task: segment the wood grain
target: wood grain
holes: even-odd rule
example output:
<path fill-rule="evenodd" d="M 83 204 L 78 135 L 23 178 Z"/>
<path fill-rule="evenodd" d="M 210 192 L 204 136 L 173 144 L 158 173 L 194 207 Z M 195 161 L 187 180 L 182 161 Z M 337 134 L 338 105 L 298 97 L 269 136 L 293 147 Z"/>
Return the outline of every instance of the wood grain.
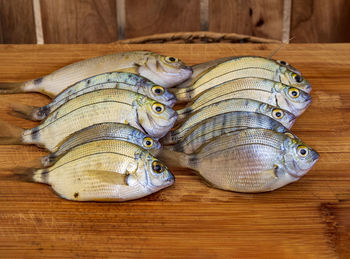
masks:
<path fill-rule="evenodd" d="M 77 0 L 73 1 L 67 0 L 54 1 L 48 0 L 41 0 L 41 6 L 43 25 L 44 39 L 45 43 L 105 43 L 117 40 L 116 0 L 102 0 L 98 1 L 94 0 Z"/>
<path fill-rule="evenodd" d="M 322 43 L 341 42 L 350 42 L 349 26 L 350 22 L 349 18 L 350 14 L 350 2 L 346 0 L 335 0 L 331 1 L 327 0 L 293 0 L 291 36 L 295 38 L 291 42 L 307 42 L 311 43 L 316 42 Z"/>
<path fill-rule="evenodd" d="M 320 153 L 320 159 L 311 171 L 299 181 L 272 192 L 260 194 L 243 194 L 221 191 L 207 187 L 199 178 L 187 170 L 172 170 L 176 176 L 176 184 L 165 190 L 142 199 L 124 203 L 85 203 L 71 202 L 58 198 L 47 185 L 21 182 L 9 179 L 10 172 L 7 168 L 29 165 L 30 161 L 46 153 L 34 146 L 0 146 L 0 258 L 24 258 L 56 257 L 111 258 L 349 258 L 350 202 L 350 44 L 291 44 L 283 47 L 274 58 L 286 60 L 303 72 L 304 76 L 313 84 L 313 102 L 309 109 L 299 118 L 292 131 Z M 72 62 L 108 53 L 135 50 L 149 50 L 178 57 L 188 64 L 194 64 L 226 56 L 243 55 L 254 55 L 267 56 L 280 45 L 274 44 L 209 44 L 187 45 L 175 44 L 125 45 L 112 44 L 108 45 L 47 45 L 41 46 L 21 45 L 0 45 L 0 82 L 32 79 L 44 75 Z M 0 95 L 0 119 L 22 127 L 32 127 L 37 124 L 7 115 L 11 102 L 41 105 L 48 103 L 48 99 L 38 94 Z"/>
<path fill-rule="evenodd" d="M 0 43 L 12 44 L 15 43 L 19 44 L 28 43 L 36 43 L 36 39 L 34 17 L 33 10 L 32 1 L 24 0 L 0 0 Z"/>
<path fill-rule="evenodd" d="M 126 26 L 125 30 L 126 34 L 126 38 L 130 38 L 134 37 L 159 33 L 182 31 L 196 31 L 200 30 L 200 0 L 170 0 L 166 1 L 158 0 L 150 0 L 146 1 L 140 0 L 128 0 L 126 3 Z"/>
<path fill-rule="evenodd" d="M 209 30 L 217 32 L 231 32 L 273 39 L 282 40 L 283 3 L 283 1 L 277 0 L 262 0 L 258 1 L 248 0 L 211 0 L 209 3 Z"/>

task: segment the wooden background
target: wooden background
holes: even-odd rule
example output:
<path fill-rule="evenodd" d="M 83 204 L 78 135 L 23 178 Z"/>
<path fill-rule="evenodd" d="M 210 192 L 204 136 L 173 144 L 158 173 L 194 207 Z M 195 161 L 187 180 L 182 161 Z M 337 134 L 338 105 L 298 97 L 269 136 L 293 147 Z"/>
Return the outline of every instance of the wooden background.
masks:
<path fill-rule="evenodd" d="M 293 38 L 292 42 L 307 43 L 320 42 L 350 42 L 350 1 L 346 0 L 0 0 L 0 43 L 17 44 L 26 43 L 107 43 L 126 38 L 130 38 L 158 33 L 208 30 L 210 31 L 228 33 L 232 32 L 272 39 Z M 33 11 L 33 6 L 37 7 Z"/>
<path fill-rule="evenodd" d="M 313 102 L 303 115 L 298 118 L 292 131 L 320 153 L 320 161 L 299 181 L 272 192 L 259 194 L 241 194 L 208 188 L 200 179 L 188 170 L 172 170 L 177 179 L 174 185 L 162 191 L 139 200 L 122 203 L 71 202 L 58 198 L 47 185 L 21 182 L 9 179 L 11 168 L 28 165 L 32 160 L 46 153 L 34 146 L 0 145 L 0 258 L 62 258 L 66 257 L 87 258 L 257 258 L 350 259 L 350 55 L 350 44 L 287 44 L 273 58 L 285 60 L 300 70 L 313 86 L 312 94 Z M 116 44 L 82 45 L 0 45 L 0 82 L 23 81 L 40 77 L 76 61 L 109 53 L 144 49 L 178 57 L 190 65 L 228 56 L 251 55 L 267 56 L 279 46 L 278 44 L 170 44 L 128 45 Z M 10 103 L 17 102 L 40 106 L 49 103 L 49 99 L 39 94 L 0 95 L 0 119 L 25 128 L 35 127 L 36 123 L 9 116 Z"/>

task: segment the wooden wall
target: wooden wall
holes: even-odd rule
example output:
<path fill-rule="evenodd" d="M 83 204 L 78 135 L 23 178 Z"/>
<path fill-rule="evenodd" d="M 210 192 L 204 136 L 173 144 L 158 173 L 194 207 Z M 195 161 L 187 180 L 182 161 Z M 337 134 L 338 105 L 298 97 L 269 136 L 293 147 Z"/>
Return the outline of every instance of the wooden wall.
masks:
<path fill-rule="evenodd" d="M 47 43 L 106 43 L 128 38 L 158 33 L 207 30 L 226 33 L 232 32 L 272 39 L 293 38 L 292 42 L 350 42 L 350 34 L 348 30 L 350 23 L 350 0 L 344 0 L 0 0 L 0 43 L 37 43 L 37 41 Z"/>

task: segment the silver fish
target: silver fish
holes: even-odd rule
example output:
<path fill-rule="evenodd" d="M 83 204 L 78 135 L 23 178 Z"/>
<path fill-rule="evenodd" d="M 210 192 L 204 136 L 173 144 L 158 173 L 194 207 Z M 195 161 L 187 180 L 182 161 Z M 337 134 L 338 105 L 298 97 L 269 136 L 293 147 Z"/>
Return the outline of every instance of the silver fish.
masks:
<path fill-rule="evenodd" d="M 270 129 L 280 133 L 286 133 L 288 132 L 296 138 L 290 131 L 277 121 L 263 114 L 241 111 L 243 112 L 230 112 L 217 115 L 209 118 L 199 123 L 193 127 L 179 140 L 175 143 L 173 143 L 172 139 L 165 136 L 162 140 L 162 144 L 166 144 L 163 148 L 179 152 L 183 152 L 187 154 L 192 154 L 203 145 L 207 143 L 211 140 L 222 135 L 227 135 L 243 129 L 254 128 Z"/>
<path fill-rule="evenodd" d="M 271 191 L 298 180 L 309 171 L 319 158 L 319 154 L 300 140 L 301 139 L 292 138 L 290 134 L 278 133 L 274 131 L 265 129 L 247 129 L 245 130 L 237 131 L 236 134 L 224 135 L 214 139 L 202 147 L 195 153 L 188 155 L 183 153 L 165 150 L 158 154 L 158 158 L 167 162 L 168 166 L 181 167 L 189 168 L 195 170 L 210 185 L 216 188 L 232 191 L 253 193 Z"/>
<path fill-rule="evenodd" d="M 69 101 L 52 113 L 37 127 L 30 129 L 21 129 L 4 122 L 0 122 L 0 144 L 34 144 L 45 148 L 51 152 L 55 152 L 62 141 L 75 132 L 87 127 L 98 123 L 111 122 L 122 123 L 127 124 L 144 132 L 155 138 L 159 138 L 165 135 L 171 129 L 175 122 L 177 117 L 176 112 L 170 108 L 147 97 L 130 91 L 118 89 L 104 89 L 85 94 Z"/>
<path fill-rule="evenodd" d="M 89 142 L 100 140 L 106 140 L 113 139 L 126 141 L 137 145 L 147 150 L 152 149 L 160 149 L 160 143 L 148 135 L 142 132 L 137 129 L 125 124 L 116 123 L 110 122 L 105 123 L 101 123 L 93 125 L 78 131 L 69 136 L 64 142 L 59 144 L 59 147 L 57 151 L 49 155 L 45 156 L 41 158 L 41 166 L 47 167 L 52 165 L 57 159 L 59 157 L 66 153 L 73 148 L 82 144 Z"/>
<path fill-rule="evenodd" d="M 135 74 L 122 72 L 110 72 L 91 77 L 83 80 L 69 87 L 54 98 L 51 103 L 42 107 L 31 106 L 15 103 L 11 104 L 12 108 L 15 113 L 14 115 L 22 117 L 26 119 L 35 120 L 39 121 L 44 119 L 63 104 L 74 98 L 83 94 L 98 90 L 111 88 L 129 90 L 146 96 L 170 107 L 174 105 L 176 101 L 175 96 L 162 86 L 156 85 L 147 79 Z"/>
<path fill-rule="evenodd" d="M 280 82 L 293 87 L 298 88 L 308 93 L 311 91 L 311 86 L 309 82 L 301 76 L 301 73 L 283 61 L 277 61 L 261 57 L 247 57 L 243 56 L 241 57 L 237 57 L 219 64 L 202 75 L 191 85 L 186 88 L 180 88 L 172 91 L 176 96 L 178 102 L 186 102 L 190 101 L 201 93 L 219 84 L 236 79 L 243 78 L 254 77 L 268 79 L 273 81 Z"/>
<path fill-rule="evenodd" d="M 181 120 L 190 114 L 199 109 L 214 103 L 224 100 L 239 98 L 245 98 L 259 101 L 288 111 L 297 116 L 301 115 L 311 103 L 311 96 L 307 93 L 294 87 L 287 86 L 281 83 L 265 79 L 257 78 L 246 78 L 244 79 L 238 79 L 226 82 L 210 89 L 209 89 L 198 96 L 184 108 L 177 111 L 178 115 L 178 120 Z"/>
<path fill-rule="evenodd" d="M 197 111 L 189 116 L 183 123 L 176 126 L 176 128 L 168 133 L 162 142 L 163 144 L 176 143 L 182 139 L 193 127 L 200 123 L 204 120 L 224 113 L 236 111 L 240 111 L 253 112 L 265 115 L 279 122 L 288 129 L 290 129 L 294 123 L 296 118 L 295 116 L 287 111 L 278 108 L 267 104 L 252 100 L 248 99 L 231 99 L 212 104 L 202 108 Z"/>
<path fill-rule="evenodd" d="M 61 197 L 69 200 L 78 201 L 124 201 L 136 199 L 146 196 L 172 185 L 174 182 L 174 177 L 165 165 L 153 156 L 147 151 L 138 146 L 128 142 L 117 140 L 99 140 L 80 145 L 74 148 L 61 157 L 53 166 L 43 169 L 28 169 L 22 172 L 14 170 L 17 175 L 20 174 L 23 180 L 32 181 L 51 185 L 52 189 Z"/>
<path fill-rule="evenodd" d="M 134 52 L 115 53 L 103 56 L 96 57 L 77 62 L 64 67 L 46 76 L 25 82 L 17 83 L 0 83 L 0 93 L 38 92 L 53 97 L 57 96 L 61 92 L 69 86 L 92 76 L 108 72 L 129 72 L 137 74 L 147 78 L 156 84 L 166 87 L 171 87 L 182 82 L 191 76 L 192 72 L 192 68 L 187 66 L 177 58 L 162 55 L 147 51 L 132 51 Z"/>

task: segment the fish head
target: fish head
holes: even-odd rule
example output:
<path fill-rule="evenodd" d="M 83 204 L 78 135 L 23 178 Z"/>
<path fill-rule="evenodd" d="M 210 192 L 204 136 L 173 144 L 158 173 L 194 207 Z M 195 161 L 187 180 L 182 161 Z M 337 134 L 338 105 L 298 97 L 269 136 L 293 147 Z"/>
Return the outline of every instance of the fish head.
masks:
<path fill-rule="evenodd" d="M 175 57 L 165 56 L 157 54 L 149 55 L 145 63 L 138 68 L 139 74 L 149 79 L 156 84 L 162 85 L 167 88 L 177 85 L 186 80 L 191 76 L 193 71 L 191 67 L 185 65 L 182 61 Z"/>
<path fill-rule="evenodd" d="M 307 108 L 311 103 L 312 98 L 310 94 L 300 89 L 293 87 L 280 83 L 275 83 L 275 89 L 280 92 L 276 96 L 279 107 L 292 112 L 294 115 L 298 116 L 302 114 Z"/>
<path fill-rule="evenodd" d="M 282 125 L 288 129 L 290 129 L 295 122 L 296 118 L 297 117 L 290 112 L 283 109 L 278 108 L 274 106 L 269 105 L 264 103 L 262 103 L 259 108 L 260 113 L 261 113 L 270 117 L 282 124 Z"/>
<path fill-rule="evenodd" d="M 153 192 L 154 192 L 172 185 L 175 181 L 175 177 L 174 176 L 169 170 L 164 163 L 160 161 L 156 158 L 150 154 L 146 154 L 144 161 L 145 173 L 145 178 L 148 179 L 144 182 L 147 182 L 147 187 L 153 190 Z"/>
<path fill-rule="evenodd" d="M 137 108 L 138 123 L 144 130 L 147 133 L 151 136 L 158 139 L 162 137 L 172 128 L 176 121 L 177 117 L 177 113 L 171 108 L 167 106 L 149 98 L 142 98 L 142 101 L 139 101 L 139 104 Z"/>
<path fill-rule="evenodd" d="M 129 138 L 132 139 L 132 142 L 137 144 L 138 146 L 142 147 L 147 150 L 152 149 L 160 149 L 161 145 L 160 145 L 159 141 L 158 141 L 154 139 L 150 136 L 136 129 L 135 129 L 131 132 L 130 133 Z"/>
<path fill-rule="evenodd" d="M 175 95 L 162 86 L 153 84 L 150 84 L 146 86 L 144 84 L 143 89 L 143 91 L 146 93 L 144 94 L 150 97 L 150 98 L 155 100 L 169 107 L 173 107 L 174 106 L 176 102 L 176 98 Z"/>
<path fill-rule="evenodd" d="M 286 135 L 286 139 L 283 144 L 283 149 L 285 150 L 284 161 L 287 172 L 294 177 L 299 178 L 306 174 L 313 166 L 317 162 L 319 158 L 319 154 L 313 149 L 304 143 L 298 138 L 294 137 L 290 134 Z"/>
<path fill-rule="evenodd" d="M 310 93 L 312 89 L 312 87 L 310 83 L 302 76 L 300 72 L 295 69 L 290 69 L 289 67 L 283 66 L 279 66 L 279 76 L 280 82 L 300 89 L 308 93 Z"/>

